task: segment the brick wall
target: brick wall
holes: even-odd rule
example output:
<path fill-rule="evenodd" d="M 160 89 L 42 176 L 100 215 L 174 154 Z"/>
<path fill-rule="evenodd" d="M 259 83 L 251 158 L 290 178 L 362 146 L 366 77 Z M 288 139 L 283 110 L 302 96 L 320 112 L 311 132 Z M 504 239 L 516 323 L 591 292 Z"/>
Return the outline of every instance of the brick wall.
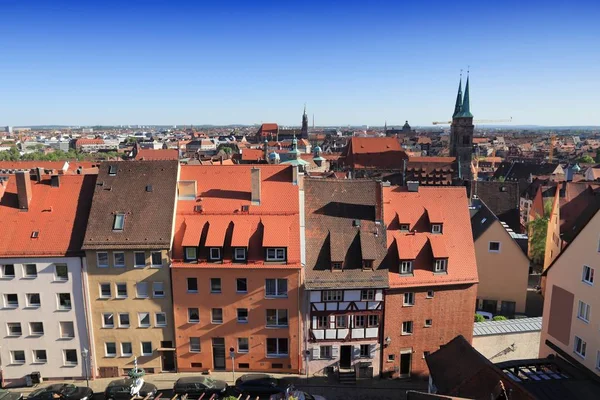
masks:
<path fill-rule="evenodd" d="M 424 351 L 434 352 L 442 345 L 447 343 L 458 335 L 462 335 L 470 342 L 472 342 L 477 284 L 433 287 L 427 287 L 403 289 L 390 289 L 385 295 L 384 341 L 389 337 L 391 342 L 383 351 L 383 364 L 382 371 L 391 373 L 397 378 L 400 365 L 400 353 L 412 348 L 411 371 L 411 377 L 428 376 L 428 372 L 424 357 Z M 413 321 L 413 335 L 402 335 L 402 321 Z M 403 306 L 403 296 L 405 292 L 414 292 L 414 306 Z M 434 290 L 434 298 L 427 298 L 427 290 Z M 432 319 L 432 327 L 425 327 L 425 319 Z M 388 361 L 391 354 L 396 358 L 392 361 Z"/>

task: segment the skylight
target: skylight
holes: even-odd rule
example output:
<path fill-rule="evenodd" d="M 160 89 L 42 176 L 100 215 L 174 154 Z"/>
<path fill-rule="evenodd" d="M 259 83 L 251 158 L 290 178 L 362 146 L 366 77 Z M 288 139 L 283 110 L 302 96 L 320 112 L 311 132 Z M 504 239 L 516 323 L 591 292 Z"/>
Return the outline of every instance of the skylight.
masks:
<path fill-rule="evenodd" d="M 117 172 L 117 166 L 115 165 L 110 165 L 109 168 L 109 176 L 116 176 Z"/>
<path fill-rule="evenodd" d="M 122 214 L 116 214 L 114 218 L 113 229 L 113 230 L 118 231 L 122 231 L 124 227 L 124 214 L 120 213 Z"/>

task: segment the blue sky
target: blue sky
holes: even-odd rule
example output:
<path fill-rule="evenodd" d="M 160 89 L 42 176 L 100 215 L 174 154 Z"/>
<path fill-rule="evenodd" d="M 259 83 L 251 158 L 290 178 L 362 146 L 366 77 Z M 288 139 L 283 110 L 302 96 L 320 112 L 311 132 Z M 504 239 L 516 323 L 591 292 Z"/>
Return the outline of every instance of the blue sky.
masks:
<path fill-rule="evenodd" d="M 515 124 L 568 125 L 600 125 L 600 3 L 596 1 L 534 1 L 390 2 L 368 1 L 239 2 L 115 1 L 53 1 L 0 0 L 0 125 L 69 124 L 217 124 L 274 122 L 299 125 L 304 102 L 317 125 L 400 124 L 427 125 L 436 120 L 448 120 L 452 113 L 460 69 L 471 68 L 471 107 L 476 119 L 501 119 L 512 117 Z"/>

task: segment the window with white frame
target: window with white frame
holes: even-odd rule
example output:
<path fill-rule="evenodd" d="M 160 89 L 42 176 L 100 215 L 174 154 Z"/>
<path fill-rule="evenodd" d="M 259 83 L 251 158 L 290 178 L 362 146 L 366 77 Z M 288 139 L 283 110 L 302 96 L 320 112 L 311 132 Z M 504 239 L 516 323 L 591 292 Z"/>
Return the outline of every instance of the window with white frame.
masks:
<path fill-rule="evenodd" d="M 197 278 L 192 278 L 188 277 L 187 280 L 187 292 L 190 293 L 197 293 L 198 291 L 198 287 Z"/>
<path fill-rule="evenodd" d="M 198 323 L 200 319 L 199 318 L 199 309 L 197 308 L 188 308 L 188 322 L 193 323 Z"/>
<path fill-rule="evenodd" d="M 328 328 L 329 322 L 328 316 L 322 315 L 316 317 L 316 328 L 320 329 L 324 329 Z"/>
<path fill-rule="evenodd" d="M 488 248 L 489 252 L 500 252 L 500 242 L 495 241 L 491 241 L 489 242 L 489 246 Z"/>
<path fill-rule="evenodd" d="M 431 232 L 435 234 L 443 233 L 442 232 L 442 224 L 432 224 L 431 228 Z"/>
<path fill-rule="evenodd" d="M 127 284 L 122 282 L 123 283 L 117 283 L 115 284 L 116 290 L 116 298 L 123 299 L 128 297 L 127 290 Z"/>
<path fill-rule="evenodd" d="M 102 316 L 103 318 L 102 323 L 102 327 L 105 328 L 114 328 L 114 314 L 112 313 L 103 313 Z"/>
<path fill-rule="evenodd" d="M 63 339 L 71 339 L 75 337 L 74 323 L 71 321 L 60 321 L 59 323 L 60 333 L 60 337 Z"/>
<path fill-rule="evenodd" d="M 408 232 L 409 231 L 410 225 L 408 224 L 400 224 L 399 227 L 400 231 L 404 232 Z"/>
<path fill-rule="evenodd" d="M 585 359 L 586 356 L 586 352 L 587 344 L 584 340 L 577 336 L 575 336 L 574 345 L 574 352 L 578 355 Z"/>
<path fill-rule="evenodd" d="M 331 269 L 335 271 L 339 271 L 343 270 L 343 262 L 339 262 L 339 261 L 337 262 L 332 262 L 331 265 Z"/>
<path fill-rule="evenodd" d="M 410 306 L 414 305 L 414 301 L 415 297 L 414 292 L 405 292 L 403 295 L 403 306 Z"/>
<path fill-rule="evenodd" d="M 122 342 L 121 345 L 121 356 L 124 357 L 128 357 L 133 355 L 132 343 L 130 342 Z"/>
<path fill-rule="evenodd" d="M 71 296 L 69 293 L 60 293 L 57 295 L 58 299 L 58 306 L 59 310 L 71 310 L 72 307 Z"/>
<path fill-rule="evenodd" d="M 284 327 L 288 326 L 288 313 L 287 309 L 266 309 L 266 327 Z"/>
<path fill-rule="evenodd" d="M 210 248 L 209 249 L 209 259 L 213 261 L 221 260 L 221 248 L 219 247 L 212 247 Z"/>
<path fill-rule="evenodd" d="M 266 261 L 285 261 L 286 257 L 286 248 L 267 248 L 266 253 Z"/>
<path fill-rule="evenodd" d="M 145 252 L 141 251 L 143 252 L 134 252 L 134 267 L 137 268 L 144 268 L 146 265 L 146 257 Z"/>
<path fill-rule="evenodd" d="M 100 283 L 99 286 L 100 292 L 100 296 L 98 297 L 105 299 L 111 298 L 111 284 L 109 283 Z"/>
<path fill-rule="evenodd" d="M 371 345 L 367 344 L 361 344 L 360 347 L 360 357 L 363 358 L 369 358 L 371 355 Z"/>
<path fill-rule="evenodd" d="M 136 288 L 136 297 L 139 298 L 148 298 L 148 286 L 147 282 L 138 282 L 135 284 Z"/>
<path fill-rule="evenodd" d="M 138 318 L 139 324 L 137 325 L 141 328 L 146 328 L 150 327 L 150 313 L 146 312 L 142 312 L 138 313 Z"/>
<path fill-rule="evenodd" d="M 594 268 L 592 268 L 584 264 L 583 268 L 583 272 L 582 281 L 588 284 L 593 285 L 594 281 Z"/>
<path fill-rule="evenodd" d="M 375 314 L 369 314 L 367 318 L 368 327 L 378 327 L 379 325 L 379 315 Z"/>
<path fill-rule="evenodd" d="M 287 297 L 287 289 L 288 291 L 287 284 L 287 279 L 266 279 L 265 284 L 265 297 Z"/>
<path fill-rule="evenodd" d="M 0 266 L 1 267 L 0 271 L 2 275 L 1 276 L 1 277 L 6 279 L 10 279 L 15 277 L 15 269 L 14 264 L 5 264 Z"/>
<path fill-rule="evenodd" d="M 130 327 L 130 318 L 129 313 L 119 313 L 118 316 L 119 320 L 118 324 L 119 328 L 126 328 Z"/>
<path fill-rule="evenodd" d="M 125 214 L 123 213 L 118 213 L 114 215 L 113 226 L 113 231 L 123 231 L 124 227 L 125 218 Z"/>
<path fill-rule="evenodd" d="M 211 278 L 210 281 L 210 292 L 213 293 L 221 293 L 222 289 L 221 283 L 221 279 L 219 278 Z"/>
<path fill-rule="evenodd" d="M 167 320 L 166 313 L 162 312 L 157 312 L 159 313 L 155 313 L 155 326 L 158 327 L 166 327 L 167 325 Z"/>
<path fill-rule="evenodd" d="M 67 366 L 74 366 L 78 364 L 77 351 L 74 349 L 65 349 L 67 350 L 63 350 L 64 360 L 64 364 Z"/>
<path fill-rule="evenodd" d="M 582 301 L 579 301 L 578 306 L 578 312 L 577 317 L 587 323 L 589 323 L 589 319 L 590 315 L 591 307 L 590 305 Z"/>
<path fill-rule="evenodd" d="M 366 317 L 363 315 L 355 315 L 354 318 L 354 327 L 357 328 L 364 328 L 365 326 L 366 321 Z"/>
<path fill-rule="evenodd" d="M 425 322 L 424 326 L 427 327 L 431 327 L 432 325 L 432 319 L 426 319 Z"/>
<path fill-rule="evenodd" d="M 246 308 L 238 308 L 237 311 L 237 322 L 240 323 L 247 323 L 248 321 L 248 309 Z"/>
<path fill-rule="evenodd" d="M 46 350 L 33 350 L 33 362 L 39 364 L 43 364 L 47 362 L 47 354 Z"/>
<path fill-rule="evenodd" d="M 279 357 L 288 356 L 289 352 L 288 343 L 288 338 L 267 338 L 267 357 Z"/>
<path fill-rule="evenodd" d="M 153 351 L 152 344 L 151 342 L 141 342 L 141 355 L 144 356 L 148 356 L 152 355 Z"/>
<path fill-rule="evenodd" d="M 320 346 L 320 348 L 319 357 L 322 359 L 331 359 L 332 357 L 332 346 L 330 345 L 326 345 L 324 346 Z"/>
<path fill-rule="evenodd" d="M 17 337 L 22 335 L 22 331 L 21 324 L 18 322 L 14 322 L 10 323 L 7 323 L 7 330 L 8 336 L 13 337 Z"/>
<path fill-rule="evenodd" d="M 4 307 L 7 308 L 16 308 L 19 306 L 18 295 L 16 294 L 5 294 L 4 297 Z"/>
<path fill-rule="evenodd" d="M 430 299 L 434 297 L 435 292 L 432 290 L 428 290 L 426 296 L 426 298 Z"/>
<path fill-rule="evenodd" d="M 114 252 L 113 255 L 114 267 L 118 268 L 122 268 L 125 267 L 125 253 L 123 252 Z"/>
<path fill-rule="evenodd" d="M 33 308 L 37 308 L 41 306 L 41 301 L 40 294 L 38 293 L 29 293 L 26 295 L 27 301 L 27 307 Z"/>
<path fill-rule="evenodd" d="M 247 338 L 238 338 L 238 352 L 241 353 L 248 353 L 249 351 L 249 339 Z"/>
<path fill-rule="evenodd" d="M 11 351 L 11 363 L 14 364 L 25 364 L 26 361 L 25 356 L 25 352 L 22 350 L 13 350 L 15 351 Z"/>
<path fill-rule="evenodd" d="M 238 247 L 234 248 L 234 260 L 237 261 L 245 261 L 246 259 L 246 249 L 243 247 Z"/>
<path fill-rule="evenodd" d="M 154 251 L 152 252 L 151 253 L 151 266 L 154 268 L 159 268 L 163 266 L 163 262 L 162 253 L 161 251 Z"/>
<path fill-rule="evenodd" d="M 153 282 L 153 297 L 156 298 L 161 298 L 165 296 L 164 285 L 164 283 L 162 282 Z"/>
<path fill-rule="evenodd" d="M 110 265 L 109 264 L 108 252 L 97 252 L 97 267 L 100 268 L 106 268 Z"/>
<path fill-rule="evenodd" d="M 413 264 L 412 260 L 403 260 L 401 261 L 400 262 L 400 274 L 411 274 L 413 270 Z"/>
<path fill-rule="evenodd" d="M 336 327 L 337 328 L 347 328 L 347 322 L 348 320 L 346 315 L 338 315 L 335 317 Z"/>
<path fill-rule="evenodd" d="M 193 353 L 197 353 L 201 352 L 201 348 L 200 339 L 199 337 L 190 337 L 189 340 L 190 352 Z"/>
<path fill-rule="evenodd" d="M 27 278 L 35 278 L 38 276 L 37 269 L 37 265 L 35 264 L 24 264 L 23 268 L 24 270 L 24 277 Z"/>
<path fill-rule="evenodd" d="M 434 264 L 434 272 L 438 273 L 441 272 L 445 272 L 447 269 L 447 259 L 435 259 Z"/>
<path fill-rule="evenodd" d="M 223 323 L 223 309 L 221 308 L 212 308 L 211 313 L 211 322 L 214 324 L 219 324 Z"/>
<path fill-rule="evenodd" d="M 195 247 L 186 247 L 185 250 L 185 257 L 186 261 L 193 261 L 197 260 L 197 248 Z"/>
<path fill-rule="evenodd" d="M 343 301 L 343 290 L 326 290 L 322 292 L 322 300 L 325 302 L 339 301 Z"/>
<path fill-rule="evenodd" d="M 402 335 L 411 335 L 413 332 L 413 321 L 404 321 L 402 324 Z"/>
<path fill-rule="evenodd" d="M 116 357 L 117 355 L 117 347 L 115 342 L 106 342 L 105 345 L 105 356 L 108 357 Z"/>
<path fill-rule="evenodd" d="M 44 329 L 43 322 L 30 322 L 29 325 L 30 335 L 33 336 L 40 336 L 44 335 Z"/>
<path fill-rule="evenodd" d="M 367 289 L 365 290 L 361 290 L 361 301 L 373 301 L 375 298 L 375 290 L 373 289 Z"/>
<path fill-rule="evenodd" d="M 66 264 L 55 264 L 55 280 L 58 281 L 68 281 L 68 268 Z"/>

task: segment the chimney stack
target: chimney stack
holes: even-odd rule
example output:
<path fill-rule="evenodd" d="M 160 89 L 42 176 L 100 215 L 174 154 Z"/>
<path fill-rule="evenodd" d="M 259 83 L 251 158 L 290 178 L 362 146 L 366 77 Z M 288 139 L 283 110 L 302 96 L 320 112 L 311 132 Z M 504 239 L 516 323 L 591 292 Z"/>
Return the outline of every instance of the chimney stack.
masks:
<path fill-rule="evenodd" d="M 59 187 L 60 185 L 60 180 L 59 175 L 52 175 L 51 178 L 51 182 L 50 180 L 51 187 Z"/>
<path fill-rule="evenodd" d="M 260 205 L 261 201 L 261 172 L 259 168 L 251 168 L 251 205 Z"/>
<path fill-rule="evenodd" d="M 29 171 L 19 171 L 15 173 L 17 188 L 17 195 L 18 199 L 19 209 L 27 211 L 29 207 L 32 196 L 32 191 L 31 184 L 30 175 Z"/>
<path fill-rule="evenodd" d="M 292 166 L 292 181 L 293 185 L 298 185 L 299 173 L 299 171 L 298 166 Z"/>
<path fill-rule="evenodd" d="M 407 183 L 408 191 L 411 192 L 418 192 L 419 190 L 419 182 L 417 181 L 408 181 Z"/>

